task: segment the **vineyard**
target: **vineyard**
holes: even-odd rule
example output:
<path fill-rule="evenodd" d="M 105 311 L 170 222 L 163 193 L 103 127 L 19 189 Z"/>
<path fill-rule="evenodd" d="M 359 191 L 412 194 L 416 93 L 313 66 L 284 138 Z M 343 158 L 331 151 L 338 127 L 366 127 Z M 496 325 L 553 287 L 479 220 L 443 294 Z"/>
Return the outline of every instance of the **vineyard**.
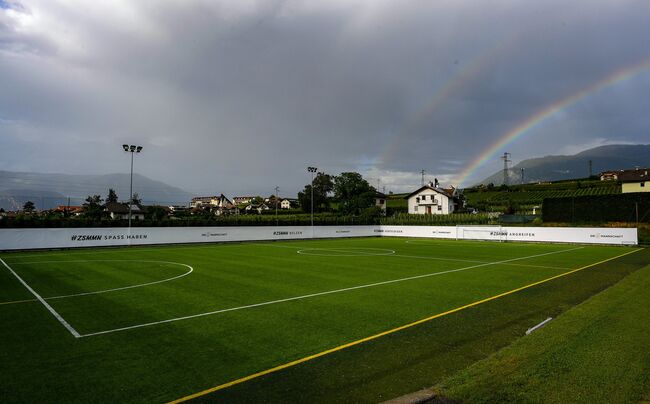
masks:
<path fill-rule="evenodd" d="M 463 191 L 467 206 L 477 209 L 481 212 L 503 212 L 510 206 L 518 213 L 524 214 L 531 213 L 535 207 L 538 214 L 544 198 L 556 198 L 621 194 L 621 186 L 615 182 L 592 180 L 562 181 L 547 183 L 516 185 L 508 187 L 478 187 L 468 188 Z M 393 194 L 388 197 L 387 204 L 390 213 L 405 213 L 407 209 L 407 201 L 405 197 L 409 194 Z"/>
<path fill-rule="evenodd" d="M 541 207 L 542 201 L 546 198 L 557 198 L 621 194 L 621 186 L 614 182 L 588 181 L 571 181 L 554 183 L 517 186 L 501 189 L 488 190 L 484 188 L 474 188 L 465 190 L 464 195 L 468 205 L 483 211 L 502 211 L 508 207 L 513 207 L 518 213 L 526 213 L 532 211 L 534 207 Z"/>

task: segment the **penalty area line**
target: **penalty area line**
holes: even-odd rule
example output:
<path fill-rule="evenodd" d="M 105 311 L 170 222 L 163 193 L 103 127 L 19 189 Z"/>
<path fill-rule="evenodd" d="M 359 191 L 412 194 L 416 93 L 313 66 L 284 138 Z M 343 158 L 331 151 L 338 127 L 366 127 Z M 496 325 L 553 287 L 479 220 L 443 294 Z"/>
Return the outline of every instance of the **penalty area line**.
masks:
<path fill-rule="evenodd" d="M 443 312 L 364 338 L 354 341 L 296 360 L 256 373 L 198 392 L 172 401 L 168 404 L 174 404 L 188 401 L 212 393 L 273 373 L 310 361 L 317 358 L 361 344 L 391 334 L 425 323 L 438 318 L 442 317 L 504 297 L 535 286 L 569 275 L 597 265 L 605 263 L 642 250 L 643 249 L 636 249 L 631 251 L 581 267 L 514 289 Z"/>
<path fill-rule="evenodd" d="M 35 291 L 8 265 L 4 260 L 0 258 L 0 262 L 18 279 L 20 283 L 32 293 L 36 298 L 75 338 L 80 338 L 81 336 L 64 318 Z"/>

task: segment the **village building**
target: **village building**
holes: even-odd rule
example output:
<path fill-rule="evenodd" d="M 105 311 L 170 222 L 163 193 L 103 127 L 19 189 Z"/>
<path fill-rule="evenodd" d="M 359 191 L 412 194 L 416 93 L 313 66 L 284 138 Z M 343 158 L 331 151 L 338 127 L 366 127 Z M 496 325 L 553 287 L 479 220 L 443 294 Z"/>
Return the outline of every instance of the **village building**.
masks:
<path fill-rule="evenodd" d="M 449 214 L 454 212 L 457 208 L 457 190 L 453 187 L 446 189 L 435 187 L 433 183 L 428 183 L 405 197 L 408 201 L 408 214 Z"/>
<path fill-rule="evenodd" d="M 111 219 L 118 220 L 129 220 L 129 203 L 113 202 L 107 202 L 104 208 L 104 212 L 106 212 Z M 136 204 L 131 204 L 131 220 L 144 220 L 145 218 L 146 209 L 142 205 Z"/>
<path fill-rule="evenodd" d="M 387 196 L 384 194 L 380 192 L 376 192 L 375 199 L 375 206 L 380 208 L 382 211 L 383 215 L 386 215 L 387 207 Z"/>
<path fill-rule="evenodd" d="M 622 189 L 621 187 L 622 193 L 650 192 L 650 168 L 638 168 L 630 170 L 623 170 L 619 172 L 617 178 L 621 183 Z"/>

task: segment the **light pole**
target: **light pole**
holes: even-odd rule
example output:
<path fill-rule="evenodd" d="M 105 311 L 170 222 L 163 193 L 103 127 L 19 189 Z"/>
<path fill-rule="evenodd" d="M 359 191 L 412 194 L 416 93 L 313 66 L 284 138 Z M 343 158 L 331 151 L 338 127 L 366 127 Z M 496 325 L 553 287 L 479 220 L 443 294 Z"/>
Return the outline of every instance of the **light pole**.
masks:
<path fill-rule="evenodd" d="M 142 146 L 132 145 L 123 144 L 123 148 L 125 152 L 131 153 L 130 180 L 130 191 L 129 206 L 128 223 L 129 233 L 130 233 L 132 213 L 133 189 L 133 157 L 135 153 L 140 153 L 143 148 Z"/>
<path fill-rule="evenodd" d="M 317 167 L 308 167 L 308 170 L 311 174 L 311 199 L 310 197 L 311 205 L 311 222 L 312 234 L 312 238 L 314 238 L 314 189 L 313 191 L 314 183 L 314 175 L 317 171 Z"/>
<path fill-rule="evenodd" d="M 278 204 L 279 192 L 279 188 L 277 185 L 275 188 L 275 212 L 276 222 L 276 226 L 278 226 Z"/>

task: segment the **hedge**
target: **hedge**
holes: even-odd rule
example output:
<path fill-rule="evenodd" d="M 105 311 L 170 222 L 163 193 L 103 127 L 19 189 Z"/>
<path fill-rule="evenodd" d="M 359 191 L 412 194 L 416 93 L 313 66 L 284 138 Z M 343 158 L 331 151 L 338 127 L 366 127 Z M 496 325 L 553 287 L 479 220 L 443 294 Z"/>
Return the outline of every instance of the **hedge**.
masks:
<path fill-rule="evenodd" d="M 650 193 L 629 193 L 625 194 L 589 196 L 562 198 L 544 198 L 542 209 L 542 217 L 544 222 L 587 223 L 620 222 L 636 223 L 638 217 L 638 222 L 650 223 Z"/>

